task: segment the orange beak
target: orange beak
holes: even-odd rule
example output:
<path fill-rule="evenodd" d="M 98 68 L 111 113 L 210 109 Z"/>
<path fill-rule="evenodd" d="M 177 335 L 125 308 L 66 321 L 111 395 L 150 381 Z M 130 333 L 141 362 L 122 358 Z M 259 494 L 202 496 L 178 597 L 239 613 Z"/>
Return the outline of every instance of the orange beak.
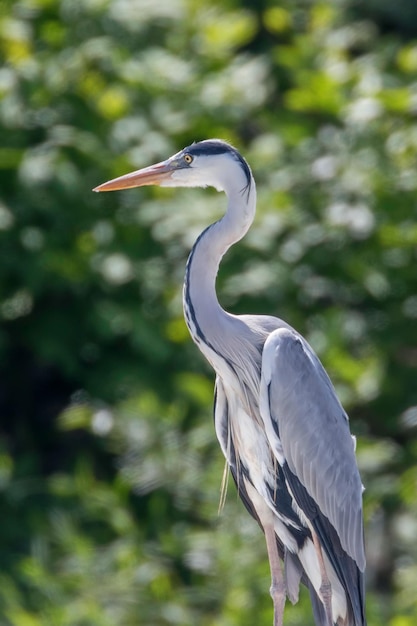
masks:
<path fill-rule="evenodd" d="M 113 179 L 98 186 L 93 189 L 95 192 L 110 191 L 133 188 L 148 185 L 163 185 L 164 182 L 170 179 L 172 172 L 176 170 L 175 161 L 167 160 Z"/>

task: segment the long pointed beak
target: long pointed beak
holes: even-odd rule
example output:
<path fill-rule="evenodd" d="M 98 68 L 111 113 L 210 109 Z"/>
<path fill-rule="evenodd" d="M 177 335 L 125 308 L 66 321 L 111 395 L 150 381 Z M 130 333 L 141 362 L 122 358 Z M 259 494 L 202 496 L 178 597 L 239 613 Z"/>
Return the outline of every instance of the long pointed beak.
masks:
<path fill-rule="evenodd" d="M 93 189 L 95 192 L 110 191 L 133 188 L 148 185 L 161 185 L 170 178 L 172 173 L 175 169 L 175 162 L 167 160 L 113 179 L 98 186 Z"/>

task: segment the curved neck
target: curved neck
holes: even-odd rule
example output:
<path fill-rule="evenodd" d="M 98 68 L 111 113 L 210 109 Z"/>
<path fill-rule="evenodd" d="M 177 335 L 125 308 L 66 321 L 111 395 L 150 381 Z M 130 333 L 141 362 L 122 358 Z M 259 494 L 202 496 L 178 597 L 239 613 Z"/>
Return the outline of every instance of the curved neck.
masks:
<path fill-rule="evenodd" d="M 254 218 L 256 206 L 256 190 L 253 178 L 251 184 L 245 189 L 240 188 L 236 185 L 226 191 L 228 202 L 227 209 L 223 218 L 208 227 L 200 236 L 195 243 L 188 259 L 185 277 L 183 299 L 185 319 L 191 335 L 193 339 L 205 354 L 205 346 L 215 351 L 217 346 L 222 346 L 222 338 L 227 330 L 227 321 L 228 315 L 221 307 L 218 301 L 215 287 L 219 264 L 226 251 L 246 234 Z"/>

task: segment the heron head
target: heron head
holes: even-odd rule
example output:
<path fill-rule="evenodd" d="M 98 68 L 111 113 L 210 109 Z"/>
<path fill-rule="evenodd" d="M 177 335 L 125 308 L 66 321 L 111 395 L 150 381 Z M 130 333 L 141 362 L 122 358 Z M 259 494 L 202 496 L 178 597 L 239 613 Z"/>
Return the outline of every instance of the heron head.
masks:
<path fill-rule="evenodd" d="M 155 185 L 167 187 L 214 187 L 219 191 L 226 190 L 234 182 L 244 189 L 249 187 L 251 183 L 251 172 L 247 163 L 235 148 L 226 142 L 218 139 L 211 139 L 192 144 L 166 160 L 109 181 L 95 188 L 94 191 L 108 191 L 131 188 L 148 185 Z"/>

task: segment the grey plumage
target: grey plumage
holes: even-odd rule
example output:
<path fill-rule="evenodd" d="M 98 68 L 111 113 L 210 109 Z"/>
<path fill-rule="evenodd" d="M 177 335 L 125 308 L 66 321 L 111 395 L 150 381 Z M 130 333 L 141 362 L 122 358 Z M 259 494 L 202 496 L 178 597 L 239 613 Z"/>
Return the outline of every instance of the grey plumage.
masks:
<path fill-rule="evenodd" d="M 273 316 L 232 315 L 223 310 L 218 301 L 215 286 L 217 271 L 223 254 L 247 232 L 254 218 L 256 203 L 256 188 L 249 166 L 236 149 L 221 140 L 209 140 L 190 145 L 166 161 L 111 181 L 95 189 L 101 191 L 152 184 L 164 186 L 211 186 L 226 193 L 228 202 L 224 216 L 205 230 L 196 241 L 187 263 L 184 287 L 184 314 L 191 336 L 216 372 L 214 419 L 216 434 L 244 504 L 264 530 L 271 570 L 271 593 L 274 604 L 274 626 L 282 626 L 285 595 L 293 602 L 297 601 L 300 581 L 309 588 L 316 626 L 365 626 L 364 574 L 365 564 L 362 509 L 362 487 L 355 459 L 354 441 L 350 434 L 347 416 L 321 363 L 307 342 L 285 322 Z"/>

